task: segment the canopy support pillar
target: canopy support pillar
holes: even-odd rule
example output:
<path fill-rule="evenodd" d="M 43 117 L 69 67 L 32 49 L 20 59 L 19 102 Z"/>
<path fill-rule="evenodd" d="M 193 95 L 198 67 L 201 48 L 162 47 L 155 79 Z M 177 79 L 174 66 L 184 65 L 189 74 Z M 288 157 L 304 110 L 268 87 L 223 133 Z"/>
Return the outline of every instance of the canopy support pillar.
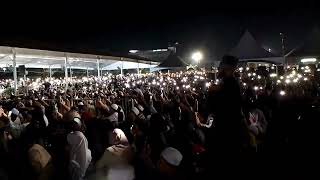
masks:
<path fill-rule="evenodd" d="M 121 76 L 123 76 L 123 65 L 124 63 L 122 59 L 121 67 L 120 72 L 121 70 Z"/>
<path fill-rule="evenodd" d="M 140 75 L 140 70 L 139 65 L 139 61 L 138 61 L 137 74 L 139 77 Z"/>
<path fill-rule="evenodd" d="M 89 76 L 89 71 L 87 66 L 86 73 L 87 79 Z"/>
<path fill-rule="evenodd" d="M 69 64 L 70 76 L 71 80 L 72 78 L 72 69 L 71 64 Z"/>
<path fill-rule="evenodd" d="M 65 58 L 64 70 L 65 68 L 65 87 L 67 91 L 68 88 L 68 70 L 67 66 L 68 62 L 67 55 Z"/>
<path fill-rule="evenodd" d="M 97 62 L 97 69 L 98 75 L 98 79 L 99 81 L 101 77 L 100 76 L 100 62 L 98 61 L 100 61 L 98 57 Z"/>
<path fill-rule="evenodd" d="M 52 69 L 50 64 L 49 66 L 49 72 L 50 82 L 52 79 Z"/>
<path fill-rule="evenodd" d="M 151 67 L 151 62 L 150 60 L 149 69 L 149 73 L 151 73 L 152 65 Z"/>
<path fill-rule="evenodd" d="M 17 76 L 16 61 L 16 53 L 14 48 L 12 48 L 13 58 L 12 57 L 13 63 L 13 71 L 14 85 L 14 94 L 17 95 L 18 95 L 17 86 Z"/>

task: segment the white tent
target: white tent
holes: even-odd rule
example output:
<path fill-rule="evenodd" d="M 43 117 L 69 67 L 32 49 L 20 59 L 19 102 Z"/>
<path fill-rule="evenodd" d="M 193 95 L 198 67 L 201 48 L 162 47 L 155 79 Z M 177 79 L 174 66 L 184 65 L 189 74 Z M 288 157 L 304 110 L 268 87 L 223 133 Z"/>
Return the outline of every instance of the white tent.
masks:
<path fill-rule="evenodd" d="M 151 63 L 153 62 L 148 63 L 144 62 L 145 63 L 141 62 L 142 63 L 138 62 L 128 62 L 118 61 L 116 62 L 115 62 L 102 68 L 102 70 L 111 70 L 122 69 L 120 68 L 125 69 L 135 69 L 140 68 L 138 69 L 147 68 L 152 68 L 158 65 L 156 64 L 158 63 Z"/>
<path fill-rule="evenodd" d="M 5 67 L 13 65 L 13 56 L 15 53 L 16 66 L 24 65 L 28 68 L 60 68 L 65 66 L 65 61 L 67 58 L 67 66 L 70 67 L 70 66 L 74 69 L 97 69 L 97 61 L 99 61 L 99 65 L 101 69 L 110 70 L 107 67 L 114 63 L 119 63 L 119 61 L 123 61 L 124 64 L 123 69 L 127 67 L 132 69 L 132 66 L 136 65 L 135 69 L 139 67 L 137 62 L 142 62 L 138 64 L 155 64 L 155 62 L 151 62 L 141 61 L 139 59 L 135 59 L 126 57 L 112 56 L 105 56 L 88 54 L 84 54 L 63 52 L 53 51 L 41 50 L 22 48 L 16 48 L 0 46 L 0 67 Z M 136 64 L 132 63 L 136 61 Z"/>
<path fill-rule="evenodd" d="M 0 46 L 0 67 L 7 67 L 11 66 L 16 67 L 24 64 L 26 68 L 46 68 L 50 69 L 57 68 L 63 68 L 64 66 L 66 79 L 68 75 L 68 68 L 77 69 L 98 70 L 98 78 L 100 78 L 100 70 L 114 70 L 120 68 L 122 73 L 122 69 L 131 69 L 148 68 L 152 68 L 160 63 L 149 61 L 141 60 L 138 58 L 125 57 L 117 56 L 108 56 L 100 55 L 86 54 L 63 52 L 53 51 L 22 48 Z M 17 75 L 16 68 L 13 68 L 13 72 L 15 83 L 15 89 L 17 89 Z"/>

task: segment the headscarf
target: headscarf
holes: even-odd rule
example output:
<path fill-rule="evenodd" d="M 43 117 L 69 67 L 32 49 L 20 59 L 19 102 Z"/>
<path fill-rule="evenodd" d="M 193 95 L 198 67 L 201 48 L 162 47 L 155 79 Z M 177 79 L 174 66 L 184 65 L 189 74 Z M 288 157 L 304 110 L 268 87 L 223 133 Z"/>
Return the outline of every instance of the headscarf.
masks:
<path fill-rule="evenodd" d="M 68 134 L 67 139 L 70 149 L 69 148 L 70 158 L 70 163 L 72 167 L 74 164 L 78 164 L 79 170 L 79 175 L 82 177 L 84 177 L 86 171 L 90 163 L 92 158 L 91 156 L 91 152 L 88 148 L 88 142 L 86 138 L 83 133 L 79 131 L 75 131 Z"/>

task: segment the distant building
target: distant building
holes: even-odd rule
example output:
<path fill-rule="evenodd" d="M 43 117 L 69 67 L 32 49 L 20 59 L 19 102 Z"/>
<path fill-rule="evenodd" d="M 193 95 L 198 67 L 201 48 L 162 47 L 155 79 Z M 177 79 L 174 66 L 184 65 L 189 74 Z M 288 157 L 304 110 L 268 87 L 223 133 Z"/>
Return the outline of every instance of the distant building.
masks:
<path fill-rule="evenodd" d="M 158 62 L 162 62 L 166 60 L 171 53 L 176 53 L 176 47 L 172 46 L 167 47 L 169 48 L 162 49 L 144 50 L 131 50 L 130 49 L 129 54 L 134 54 L 134 55 L 149 59 Z"/>
<path fill-rule="evenodd" d="M 286 59 L 288 64 L 311 64 L 320 63 L 320 31 L 318 27 L 314 27 L 314 28 L 311 33 L 307 36 L 303 43 L 291 51 L 286 55 Z"/>

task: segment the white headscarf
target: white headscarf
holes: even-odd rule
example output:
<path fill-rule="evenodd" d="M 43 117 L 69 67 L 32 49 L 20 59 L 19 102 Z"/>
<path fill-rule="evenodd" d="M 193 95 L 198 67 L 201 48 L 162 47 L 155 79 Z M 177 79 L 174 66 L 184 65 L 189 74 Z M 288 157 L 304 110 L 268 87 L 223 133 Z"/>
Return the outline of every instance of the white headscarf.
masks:
<path fill-rule="evenodd" d="M 86 171 L 90 163 L 92 158 L 91 156 L 91 152 L 88 148 L 88 142 L 86 138 L 83 133 L 79 131 L 74 131 L 76 132 L 69 133 L 67 137 L 67 140 L 70 147 L 70 164 L 78 163 L 80 172 L 78 172 L 81 177 L 84 177 Z"/>

